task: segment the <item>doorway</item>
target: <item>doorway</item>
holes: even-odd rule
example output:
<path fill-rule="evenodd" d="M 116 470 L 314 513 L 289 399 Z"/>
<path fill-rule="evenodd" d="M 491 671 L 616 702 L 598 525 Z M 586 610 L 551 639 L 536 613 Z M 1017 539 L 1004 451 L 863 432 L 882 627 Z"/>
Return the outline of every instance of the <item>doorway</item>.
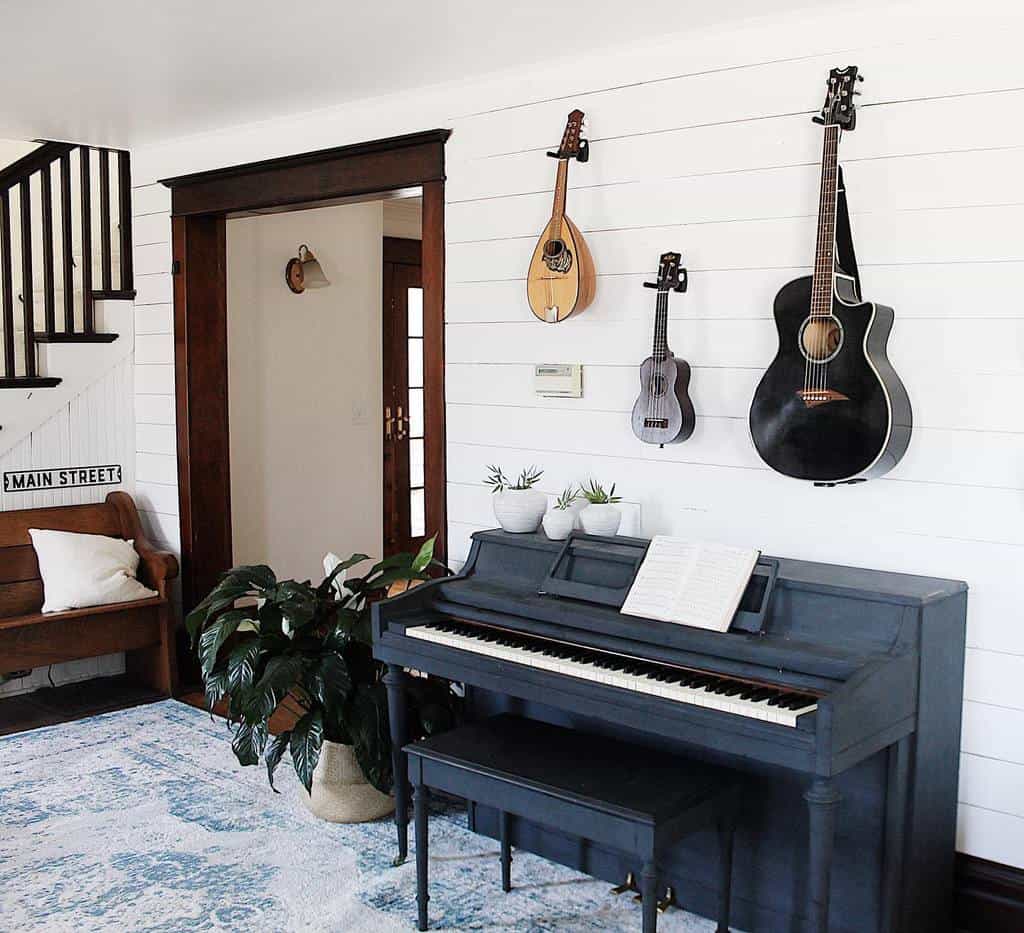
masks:
<path fill-rule="evenodd" d="M 229 216 L 320 208 L 374 197 L 371 192 L 390 192 L 417 187 L 422 191 L 422 230 L 417 281 L 404 278 L 404 316 L 392 335 L 401 333 L 405 341 L 404 381 L 392 407 L 393 463 L 403 465 L 404 475 L 390 481 L 394 501 L 404 500 L 403 512 L 394 521 L 393 543 L 381 542 L 386 550 L 402 550 L 436 530 L 438 556 L 446 554 L 443 325 L 444 235 L 443 215 L 444 145 L 449 131 L 440 130 L 165 180 L 172 193 L 177 418 L 183 600 L 186 611 L 203 598 L 233 561 L 228 378 L 226 222 Z M 418 355 L 409 366 L 409 340 L 417 340 Z M 341 494 L 327 484 L 317 493 L 326 496 Z M 410 291 L 417 318 L 410 329 Z M 397 422 L 401 403 L 402 435 L 399 446 Z M 423 483 L 419 483 L 419 452 L 422 451 Z"/>

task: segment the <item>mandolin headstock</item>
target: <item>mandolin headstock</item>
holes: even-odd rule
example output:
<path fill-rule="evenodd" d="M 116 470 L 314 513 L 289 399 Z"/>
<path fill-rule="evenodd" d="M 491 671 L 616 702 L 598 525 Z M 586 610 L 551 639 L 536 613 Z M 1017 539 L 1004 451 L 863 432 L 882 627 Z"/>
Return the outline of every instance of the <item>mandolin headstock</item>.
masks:
<path fill-rule="evenodd" d="M 848 66 L 844 68 L 833 68 L 826 83 L 827 89 L 825 101 L 820 114 L 813 118 L 814 122 L 827 126 L 835 125 L 846 131 L 852 131 L 856 124 L 856 110 L 853 98 L 861 93 L 856 88 L 857 83 L 864 80 L 858 73 L 858 66 Z"/>
<path fill-rule="evenodd" d="M 584 119 L 584 112 L 575 108 L 568 116 L 566 125 L 559 149 L 555 152 L 549 152 L 548 155 L 561 160 L 574 158 L 581 162 L 586 162 L 589 156 L 589 148 L 587 140 L 581 138 Z"/>
<path fill-rule="evenodd" d="M 660 256 L 657 283 L 644 283 L 645 287 L 658 289 L 663 292 L 671 290 L 682 293 L 686 291 L 688 279 L 687 270 L 681 266 L 681 253 L 667 252 Z"/>

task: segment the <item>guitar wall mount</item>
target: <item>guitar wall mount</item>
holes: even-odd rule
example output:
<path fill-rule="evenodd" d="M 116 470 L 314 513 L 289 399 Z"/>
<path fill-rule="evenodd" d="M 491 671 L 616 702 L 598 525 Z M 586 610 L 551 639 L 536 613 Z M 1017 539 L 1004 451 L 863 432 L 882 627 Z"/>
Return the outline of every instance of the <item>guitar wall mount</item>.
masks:
<path fill-rule="evenodd" d="M 586 163 L 589 159 L 589 140 L 580 137 L 577 152 L 574 156 L 569 156 L 569 158 L 574 158 L 581 163 Z M 546 153 L 546 156 L 558 159 L 566 158 L 561 151 L 550 151 Z"/>

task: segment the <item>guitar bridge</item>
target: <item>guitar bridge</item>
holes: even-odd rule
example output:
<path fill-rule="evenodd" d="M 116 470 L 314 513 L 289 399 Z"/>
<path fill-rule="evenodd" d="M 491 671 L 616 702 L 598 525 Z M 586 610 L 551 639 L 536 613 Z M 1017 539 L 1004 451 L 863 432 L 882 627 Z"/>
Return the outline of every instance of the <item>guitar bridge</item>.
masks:
<path fill-rule="evenodd" d="M 849 400 L 849 398 L 843 394 L 831 389 L 803 389 L 798 391 L 797 395 L 801 397 L 804 403 L 807 408 L 813 408 L 831 402 Z"/>
<path fill-rule="evenodd" d="M 667 429 L 669 425 L 668 419 L 656 418 L 644 418 L 644 428 L 654 428 Z"/>

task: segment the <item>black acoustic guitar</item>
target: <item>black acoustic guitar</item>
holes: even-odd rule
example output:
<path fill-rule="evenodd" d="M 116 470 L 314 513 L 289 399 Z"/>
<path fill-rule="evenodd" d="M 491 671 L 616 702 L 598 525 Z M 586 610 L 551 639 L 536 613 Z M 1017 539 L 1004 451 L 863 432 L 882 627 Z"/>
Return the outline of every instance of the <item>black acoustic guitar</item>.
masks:
<path fill-rule="evenodd" d="M 908 447 L 912 426 L 912 409 L 905 388 L 885 355 L 894 316 L 892 308 L 861 300 L 857 279 L 840 266 L 836 245 L 839 165 L 837 159 L 840 134 L 855 129 L 854 90 L 859 79 L 856 66 L 831 70 L 824 108 L 815 121 L 824 126 L 816 257 L 813 276 L 792 280 L 778 292 L 773 309 L 779 337 L 779 350 L 755 392 L 749 418 L 752 439 L 761 458 L 781 474 L 823 485 L 856 482 L 883 475 L 897 464 Z"/>
<path fill-rule="evenodd" d="M 690 367 L 685 360 L 675 358 L 667 344 L 668 308 L 668 295 L 670 291 L 685 292 L 687 285 L 687 272 L 680 266 L 681 254 L 668 252 L 660 257 L 657 283 L 644 283 L 644 287 L 657 289 L 655 323 L 652 355 L 643 362 L 640 373 L 641 391 L 632 411 L 632 430 L 642 442 L 660 445 L 684 441 L 693 433 L 695 422 L 694 408 L 688 394 Z"/>

